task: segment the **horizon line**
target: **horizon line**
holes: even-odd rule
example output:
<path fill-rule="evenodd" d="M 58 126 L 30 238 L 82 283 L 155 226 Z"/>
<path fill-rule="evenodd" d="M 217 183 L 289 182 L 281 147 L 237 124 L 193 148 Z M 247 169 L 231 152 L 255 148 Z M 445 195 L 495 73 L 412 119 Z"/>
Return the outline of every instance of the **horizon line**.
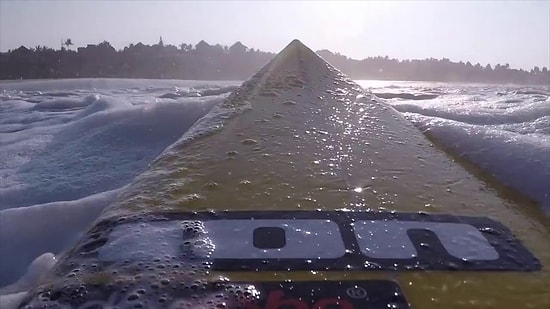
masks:
<path fill-rule="evenodd" d="M 316 54 L 321 51 L 328 51 L 335 55 L 340 55 L 345 57 L 350 60 L 360 61 L 371 58 L 387 58 L 391 60 L 404 61 L 422 61 L 435 59 L 436 60 L 449 60 L 450 62 L 467 64 L 468 62 L 473 66 L 480 65 L 483 67 L 489 66 L 494 67 L 498 65 L 504 66 L 509 64 L 508 62 L 503 64 L 499 63 L 492 65 L 490 63 L 484 64 L 480 62 L 473 62 L 469 60 L 459 60 L 451 59 L 446 57 L 440 58 L 429 57 L 425 58 L 406 58 L 408 59 L 393 58 L 386 55 L 369 56 L 359 59 L 353 58 L 335 51 L 326 48 L 315 50 Z M 96 43 L 87 43 L 86 45 L 76 46 L 72 49 L 64 47 L 67 50 L 76 51 L 80 48 L 85 48 L 90 45 L 94 45 L 96 46 L 102 43 L 106 42 L 118 52 L 122 51 L 132 45 L 142 44 L 146 46 L 159 46 L 159 44 L 162 40 L 162 36 L 160 36 L 159 42 L 155 44 L 147 44 L 142 41 L 125 45 L 121 48 L 117 48 L 110 42 L 106 40 Z M 203 39 L 195 44 L 182 42 L 178 46 L 171 43 L 162 44 L 165 46 L 173 46 L 179 49 L 182 44 L 191 45 L 194 49 L 199 43 L 203 42 L 211 46 L 216 46 L 229 47 L 235 44 L 240 43 L 249 49 L 253 49 L 265 53 L 271 53 L 275 55 L 283 49 L 281 48 L 278 52 L 261 50 L 257 48 L 247 46 L 239 40 L 230 45 L 224 45 L 217 43 L 212 45 Z M 36 45 L 33 47 L 29 47 L 24 45 L 11 49 L 7 49 L 7 50 L 0 46 L 0 53 L 8 53 L 18 49 L 24 47 L 30 50 L 34 50 L 38 47 L 43 47 L 59 51 L 63 50 L 64 42 L 71 39 L 60 39 L 60 49 L 43 45 Z M 528 68 L 524 67 L 515 68 L 517 67 L 508 66 L 510 70 L 520 70 L 529 71 L 537 67 L 541 70 L 545 67 L 550 70 L 550 67 L 546 67 L 545 65 L 537 65 Z M 122 44 L 114 44 L 118 46 Z"/>

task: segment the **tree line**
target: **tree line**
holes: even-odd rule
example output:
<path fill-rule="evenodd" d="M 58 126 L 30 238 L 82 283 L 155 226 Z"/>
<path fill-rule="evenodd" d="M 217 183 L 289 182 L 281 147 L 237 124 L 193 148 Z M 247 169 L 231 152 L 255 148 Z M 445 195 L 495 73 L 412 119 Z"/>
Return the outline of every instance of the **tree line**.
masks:
<path fill-rule="evenodd" d="M 70 48 L 73 44 L 70 39 L 63 42 L 61 48 L 57 50 L 43 46 L 28 48 L 23 46 L 0 54 L 0 79 L 98 78 L 145 78 L 168 79 L 217 80 L 243 80 L 256 72 L 259 68 L 270 60 L 275 54 L 250 48 L 238 41 L 230 47 L 218 44 L 212 45 L 202 41 L 195 45 L 183 43 L 178 46 L 164 44 L 161 37 L 158 44 L 146 45 L 141 43 L 131 44 L 118 51 L 107 41 L 97 44 L 92 44 L 72 50 Z M 451 61 L 447 59 L 399 60 L 386 57 L 371 57 L 360 60 L 352 59 L 343 55 L 326 50 L 319 50 L 318 54 L 354 79 L 407 80 L 416 81 L 469 82 L 529 84 L 550 84 L 550 73 L 547 68 L 535 67 L 531 70 L 513 69 L 507 64 L 494 66 Z"/>

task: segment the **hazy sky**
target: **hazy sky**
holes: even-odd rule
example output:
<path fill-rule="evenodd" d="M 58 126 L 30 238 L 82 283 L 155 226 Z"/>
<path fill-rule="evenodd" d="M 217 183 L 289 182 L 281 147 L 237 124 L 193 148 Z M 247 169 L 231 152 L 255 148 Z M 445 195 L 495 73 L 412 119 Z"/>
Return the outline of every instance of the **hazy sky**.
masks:
<path fill-rule="evenodd" d="M 378 55 L 402 59 L 447 58 L 485 64 L 508 63 L 515 68 L 531 68 L 535 66 L 550 66 L 550 1 L 474 1 L 376 2 L 372 1 L 336 2 L 256 1 L 233 2 L 229 1 L 88 1 L 28 1 L 0 0 L 0 49 L 4 51 L 24 45 L 30 48 L 40 44 L 59 49 L 61 39 L 71 38 L 77 46 L 108 40 L 116 49 L 140 41 L 147 44 L 157 43 L 161 35 L 165 43 L 177 45 L 183 42 L 195 44 L 202 39 L 212 44 L 229 45 L 237 41 L 261 50 L 277 52 L 296 37 L 315 50 L 325 48 L 358 59 Z"/>

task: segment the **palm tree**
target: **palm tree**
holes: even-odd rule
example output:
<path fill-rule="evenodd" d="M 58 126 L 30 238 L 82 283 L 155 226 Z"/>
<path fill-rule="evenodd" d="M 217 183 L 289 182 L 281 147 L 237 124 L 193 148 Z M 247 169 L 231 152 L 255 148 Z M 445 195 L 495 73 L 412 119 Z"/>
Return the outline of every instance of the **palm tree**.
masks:
<path fill-rule="evenodd" d="M 70 38 L 66 40 L 63 43 L 63 45 L 67 47 L 68 50 L 70 47 L 70 46 L 74 45 L 71 39 Z"/>

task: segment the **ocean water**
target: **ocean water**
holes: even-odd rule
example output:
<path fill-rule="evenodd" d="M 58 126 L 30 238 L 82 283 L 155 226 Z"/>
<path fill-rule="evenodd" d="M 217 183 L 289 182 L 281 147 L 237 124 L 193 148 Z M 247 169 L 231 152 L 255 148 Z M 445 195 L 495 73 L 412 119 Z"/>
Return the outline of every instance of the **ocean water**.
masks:
<path fill-rule="evenodd" d="M 0 266 L 0 293 L 13 295 L 28 288 L 40 273 L 55 261 L 55 255 L 71 245 L 126 184 L 142 171 L 164 150 L 242 82 L 237 81 L 219 82 L 115 79 L 82 79 L 76 80 L 20 81 L 0 82 Z M 466 159 L 504 186 L 510 187 L 532 200 L 550 216 L 550 87 L 531 87 L 380 81 L 357 81 L 367 91 L 373 93 L 402 113 L 422 131 L 454 156 Z"/>

